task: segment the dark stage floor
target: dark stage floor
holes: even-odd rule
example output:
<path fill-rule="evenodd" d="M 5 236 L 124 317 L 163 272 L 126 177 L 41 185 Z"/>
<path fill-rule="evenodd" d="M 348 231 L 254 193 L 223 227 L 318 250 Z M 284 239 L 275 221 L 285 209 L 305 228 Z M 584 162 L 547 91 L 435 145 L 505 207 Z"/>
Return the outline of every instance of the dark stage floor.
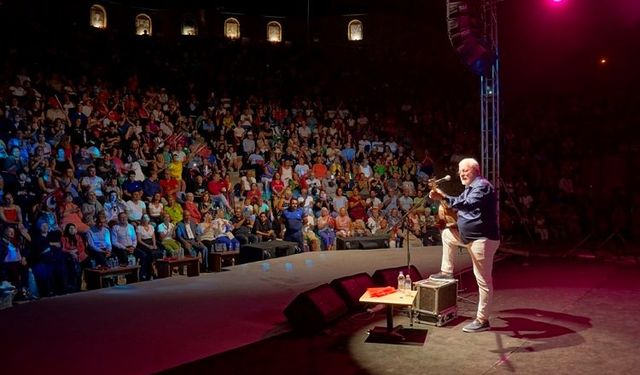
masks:
<path fill-rule="evenodd" d="M 195 373 L 281 374 L 286 373 L 309 374 L 498 374 L 509 373 L 536 374 L 634 374 L 640 365 L 640 351 L 637 346 L 640 328 L 636 321 L 640 313 L 640 270 L 638 266 L 577 259 L 530 259 L 512 257 L 501 262 L 495 267 L 496 308 L 491 331 L 475 334 L 465 334 L 460 329 L 474 315 L 475 305 L 460 300 L 461 317 L 444 327 L 414 325 L 429 332 L 423 346 L 412 346 L 366 343 L 366 330 L 375 325 L 384 325 L 383 312 L 373 316 L 366 313 L 353 314 L 318 335 L 306 336 L 289 333 L 171 370 L 166 374 Z M 471 273 L 463 275 L 463 286 L 474 283 Z M 407 317 L 397 316 L 399 322 L 408 323 Z M 467 297 L 476 298 L 476 293 L 466 293 Z"/>
<path fill-rule="evenodd" d="M 449 374 L 540 373 L 571 374 L 635 373 L 640 363 L 637 346 L 640 329 L 636 322 L 640 312 L 640 270 L 639 265 L 570 258 L 526 258 L 513 256 L 499 262 L 494 269 L 496 291 L 493 330 L 477 334 L 464 334 L 460 329 L 474 313 L 476 305 L 459 301 L 461 317 L 445 327 L 415 325 L 428 331 L 424 344 L 416 346 L 365 343 L 367 329 L 384 323 L 384 314 L 371 315 L 367 313 L 347 315 L 320 335 L 302 336 L 291 332 L 281 311 L 298 293 L 338 277 L 406 264 L 406 253 L 401 250 L 373 250 L 304 254 L 233 267 L 230 271 L 193 278 L 180 277 L 42 300 L 0 312 L 0 351 L 3 355 L 3 374 L 38 373 L 57 374 L 92 373 L 147 374 L 165 370 L 169 373 L 264 374 L 385 374 L 390 372 L 409 374 Z M 440 249 L 436 247 L 412 248 L 412 261 L 425 276 L 439 269 Z M 472 273 L 463 273 L 461 282 L 470 292 L 466 296 L 475 298 Z M 468 254 L 458 256 L 458 269 L 469 267 Z M 407 324 L 407 317 L 397 315 L 397 322 Z"/>

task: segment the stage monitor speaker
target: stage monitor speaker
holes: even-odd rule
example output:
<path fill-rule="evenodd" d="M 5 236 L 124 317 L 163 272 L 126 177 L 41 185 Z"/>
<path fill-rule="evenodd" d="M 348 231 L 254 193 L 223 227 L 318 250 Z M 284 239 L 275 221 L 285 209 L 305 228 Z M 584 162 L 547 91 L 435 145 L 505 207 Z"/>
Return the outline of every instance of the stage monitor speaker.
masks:
<path fill-rule="evenodd" d="M 359 242 L 360 248 L 361 249 L 375 249 L 388 248 L 389 246 L 389 239 L 386 237 L 382 238 L 361 239 Z"/>
<path fill-rule="evenodd" d="M 346 237 L 342 237 L 338 236 L 336 239 L 336 248 L 339 250 L 371 249 L 389 248 L 389 236 L 371 235 L 373 236 Z"/>
<path fill-rule="evenodd" d="M 416 299 L 416 310 L 430 314 L 437 315 L 450 308 L 457 305 L 457 280 L 439 280 L 425 279 L 415 283 L 416 289 L 418 292 Z"/>
<path fill-rule="evenodd" d="M 326 283 L 315 288 L 302 293 L 299 295 L 285 308 L 284 313 L 292 326 L 295 330 L 305 332 L 316 332 L 320 330 L 328 324 L 336 320 L 348 311 L 346 304 L 337 292 Z"/>
<path fill-rule="evenodd" d="M 352 250 L 359 249 L 360 247 L 360 243 L 358 238 L 354 237 L 337 237 L 336 240 L 336 249 L 339 250 Z"/>
<path fill-rule="evenodd" d="M 330 284 L 338 293 L 343 299 L 349 309 L 358 309 L 364 306 L 359 300 L 360 298 L 368 288 L 376 286 L 373 279 L 368 273 L 360 273 L 354 275 L 348 276 L 333 280 Z"/>
<path fill-rule="evenodd" d="M 402 271 L 405 275 L 407 271 L 407 266 L 400 266 L 402 267 L 397 267 L 378 270 L 373 274 L 373 279 L 376 285 L 381 286 L 390 286 L 397 287 L 397 280 L 399 272 Z M 411 265 L 409 269 L 410 270 L 409 274 L 412 280 L 422 280 L 422 276 L 415 266 Z"/>

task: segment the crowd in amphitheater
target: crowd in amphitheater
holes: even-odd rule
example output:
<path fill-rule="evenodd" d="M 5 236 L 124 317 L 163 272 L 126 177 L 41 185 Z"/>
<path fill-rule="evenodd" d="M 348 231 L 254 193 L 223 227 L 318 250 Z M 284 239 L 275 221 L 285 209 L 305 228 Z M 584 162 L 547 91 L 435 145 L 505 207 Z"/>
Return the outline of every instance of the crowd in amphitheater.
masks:
<path fill-rule="evenodd" d="M 203 272 L 209 271 L 208 253 L 216 249 L 237 250 L 242 244 L 283 238 L 298 243 L 297 251 L 335 250 L 337 236 L 387 236 L 392 247 L 400 247 L 409 231 L 418 238 L 437 225 L 430 202 L 425 202 L 434 163 L 427 154 L 419 160 L 410 145 L 383 134 L 363 111 L 353 113 L 348 105 L 328 106 L 321 101 L 302 97 L 286 102 L 249 97 L 241 98 L 211 92 L 205 96 L 179 97 L 165 88 L 140 86 L 134 76 L 121 88 L 114 89 L 101 82 L 57 80 L 55 75 L 35 84 L 27 73 L 17 75 L 3 97 L 0 165 L 2 170 L 0 220 L 1 228 L 0 257 L 3 277 L 18 287 L 25 299 L 28 280 L 33 274 L 41 297 L 81 290 L 83 269 L 135 262 L 140 265 L 140 280 L 149 280 L 155 277 L 154 260 L 183 253 L 199 258 Z"/>
<path fill-rule="evenodd" d="M 140 265 L 140 280 L 156 277 L 155 260 L 184 254 L 199 257 L 203 271 L 209 271 L 209 250 L 238 248 L 246 243 L 279 239 L 296 242 L 298 251 L 324 251 L 336 249 L 336 238 L 368 235 L 385 236 L 390 247 L 401 247 L 411 239 L 437 245 L 437 207 L 427 197 L 430 178 L 451 174 L 453 179 L 442 188 L 453 195 L 462 189 L 455 175 L 459 159 L 479 156 L 478 108 L 464 103 L 445 91 L 449 78 L 414 82 L 385 67 L 389 56 L 368 56 L 370 64 L 358 64 L 358 54 L 341 61 L 301 54 L 296 61 L 309 60 L 309 67 L 288 68 L 280 53 L 229 48 L 226 53 L 235 58 L 223 61 L 191 53 L 175 54 L 169 63 L 152 53 L 143 62 L 144 48 L 135 60 L 143 76 L 116 71 L 97 79 L 108 64 L 103 61 L 93 74 L 72 73 L 83 65 L 60 71 L 33 66 L 14 56 L 2 72 L 0 92 L 0 279 L 14 284 L 21 293 L 15 298 L 29 298 L 28 286 L 44 297 L 81 290 L 83 269 L 135 262 Z M 624 131 L 640 118 L 635 99 L 613 95 L 609 101 L 581 96 L 564 100 L 508 98 L 501 126 L 500 224 L 504 241 L 575 244 L 584 239 L 621 242 L 639 237 L 640 217 L 637 194 L 631 193 L 638 176 L 624 172 L 635 169 L 637 145 Z M 45 60 L 61 68 L 60 56 L 71 65 L 68 48 Z M 85 55 L 86 59 L 106 59 L 104 48 Z M 186 63 L 195 56 L 207 74 Z M 431 82 L 440 92 L 417 86 Z M 374 80 L 369 78 L 379 71 L 387 72 Z M 595 122 L 607 125 L 585 127 Z"/>

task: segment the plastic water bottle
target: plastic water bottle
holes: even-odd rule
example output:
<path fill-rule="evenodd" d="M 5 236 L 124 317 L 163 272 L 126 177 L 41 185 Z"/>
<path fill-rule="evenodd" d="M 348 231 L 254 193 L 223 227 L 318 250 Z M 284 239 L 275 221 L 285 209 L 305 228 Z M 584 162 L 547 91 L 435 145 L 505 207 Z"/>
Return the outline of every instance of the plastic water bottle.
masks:
<path fill-rule="evenodd" d="M 130 254 L 128 257 L 128 266 L 135 266 L 136 264 L 136 260 L 135 256 Z"/>
<path fill-rule="evenodd" d="M 405 277 L 405 290 L 407 291 L 411 291 L 412 289 L 412 282 L 409 272 Z"/>
<path fill-rule="evenodd" d="M 405 287 L 405 277 L 402 271 L 400 271 L 398 277 L 398 281 L 397 290 L 403 290 Z"/>

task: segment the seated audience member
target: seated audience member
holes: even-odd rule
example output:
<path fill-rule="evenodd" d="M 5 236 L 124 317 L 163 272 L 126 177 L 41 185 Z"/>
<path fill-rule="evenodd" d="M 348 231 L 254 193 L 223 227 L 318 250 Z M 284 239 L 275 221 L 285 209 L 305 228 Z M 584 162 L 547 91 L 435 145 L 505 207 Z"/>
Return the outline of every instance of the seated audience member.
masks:
<path fill-rule="evenodd" d="M 208 248 L 201 242 L 199 240 L 197 236 L 197 225 L 191 218 L 189 211 L 183 211 L 183 220 L 178 223 L 176 227 L 176 238 L 180 243 L 184 250 L 194 257 L 200 257 L 202 260 L 203 267 L 206 271 L 208 268 Z"/>
<path fill-rule="evenodd" d="M 224 218 L 224 210 L 221 209 L 217 211 L 216 216 L 213 222 L 214 231 L 216 238 L 215 242 L 224 244 L 227 250 L 236 250 L 240 248 L 240 243 L 238 239 L 234 235 L 232 231 L 234 227 L 232 223 L 228 220 Z"/>
<path fill-rule="evenodd" d="M 180 185 L 179 181 L 171 176 L 169 170 L 165 169 L 163 174 L 163 178 L 158 181 L 161 187 L 164 197 L 175 196 L 180 190 Z"/>
<path fill-rule="evenodd" d="M 33 271 L 40 295 L 45 296 L 61 295 L 67 293 L 67 274 L 65 258 L 61 250 L 61 246 L 60 241 L 61 235 L 59 231 L 50 231 L 47 222 L 42 221 L 37 224 L 38 229 L 32 236 L 29 255 L 28 256 L 28 262 Z"/>
<path fill-rule="evenodd" d="M 131 193 L 131 199 L 126 202 L 126 211 L 129 221 L 133 223 L 137 223 L 141 220 L 143 215 L 147 212 L 147 206 L 145 202 L 141 199 L 142 195 L 142 191 L 135 191 Z"/>
<path fill-rule="evenodd" d="M 336 230 L 335 232 L 336 225 L 335 220 L 330 214 L 328 208 L 324 207 L 320 211 L 320 217 L 318 217 L 317 222 L 318 233 L 322 241 L 322 246 L 324 250 L 335 250 Z"/>
<path fill-rule="evenodd" d="M 175 224 L 183 220 L 183 213 L 184 211 L 182 207 L 176 200 L 175 196 L 169 195 L 167 198 L 167 204 L 164 205 L 164 212 L 170 215 L 171 221 Z"/>
<path fill-rule="evenodd" d="M 154 171 L 150 173 L 149 177 L 144 180 L 142 184 L 143 198 L 147 200 L 151 199 L 155 194 L 162 193 L 162 189 L 158 180 L 157 172 Z"/>
<path fill-rule="evenodd" d="M 0 224 L 8 225 L 15 228 L 22 227 L 22 222 L 23 218 L 22 211 L 20 207 L 14 203 L 13 195 L 10 193 L 4 193 L 4 205 L 0 207 Z"/>
<path fill-rule="evenodd" d="M 166 256 L 171 257 L 177 256 L 179 250 L 182 248 L 180 244 L 175 238 L 175 233 L 176 225 L 171 222 L 171 216 L 167 213 L 163 213 L 163 221 L 157 226 L 156 230 L 159 236 L 161 248 L 165 251 Z"/>
<path fill-rule="evenodd" d="M 285 183 L 281 178 L 281 176 L 279 172 L 275 172 L 272 180 L 270 184 L 270 189 L 273 194 L 277 197 L 279 197 L 283 195 L 286 187 Z"/>
<path fill-rule="evenodd" d="M 97 265 L 107 267 L 107 258 L 111 258 L 112 254 L 111 234 L 107 226 L 107 221 L 105 213 L 98 213 L 95 224 L 87 233 L 87 249 L 88 247 L 90 257 L 94 259 Z"/>
<path fill-rule="evenodd" d="M 222 180 L 220 173 L 215 173 L 213 178 L 208 184 L 208 191 L 211 195 L 212 200 L 218 203 L 228 211 L 232 211 L 232 207 L 231 207 L 229 202 L 225 195 L 228 189 L 226 181 Z"/>
<path fill-rule="evenodd" d="M 80 209 L 73 201 L 73 197 L 71 193 L 67 192 L 64 196 L 64 200 L 59 207 L 60 227 L 65 228 L 69 224 L 73 224 L 79 233 L 85 233 L 90 229 L 83 221 L 83 216 Z"/>
<path fill-rule="evenodd" d="M 249 211 L 243 212 L 242 208 L 236 207 L 234 210 L 234 216 L 229 220 L 233 226 L 232 232 L 234 236 L 239 242 L 242 245 L 249 243 L 254 243 L 259 241 L 259 237 L 252 233 L 254 222 L 251 218 L 251 215 Z"/>
<path fill-rule="evenodd" d="M 387 218 L 387 224 L 390 231 L 391 241 L 394 241 L 395 247 L 399 248 L 403 246 L 404 237 L 403 228 L 403 218 L 398 208 L 393 208 Z"/>
<path fill-rule="evenodd" d="M 128 200 L 132 198 L 134 192 L 141 192 L 142 194 L 143 188 L 143 182 L 136 180 L 136 175 L 135 171 L 129 171 L 127 175 L 127 180 L 124 181 L 121 186 L 122 190 L 123 198 L 124 199 Z"/>
<path fill-rule="evenodd" d="M 152 197 L 150 202 L 147 205 L 147 211 L 149 215 L 151 221 L 154 225 L 158 225 L 163 221 L 164 207 L 163 203 L 161 202 L 161 198 L 162 198 L 160 193 L 155 193 Z"/>
<path fill-rule="evenodd" d="M 262 192 L 257 184 L 258 183 L 252 183 L 251 186 L 250 190 L 246 192 L 246 196 L 245 201 L 249 202 L 249 203 L 253 204 L 257 203 L 257 201 L 260 196 L 261 199 L 262 195 Z"/>
<path fill-rule="evenodd" d="M 147 259 L 149 259 L 144 266 L 148 267 L 144 272 L 141 269 L 141 275 L 143 272 L 149 279 L 153 274 L 153 261 L 154 261 L 163 257 L 163 251 L 159 247 L 156 241 L 155 230 L 151 224 L 149 214 L 144 214 L 139 225 L 136 227 L 137 249 L 145 254 Z"/>
<path fill-rule="evenodd" d="M 198 209 L 202 218 L 204 218 L 204 215 L 208 212 L 213 213 L 215 210 L 214 202 L 213 201 L 210 194 L 206 192 L 204 192 L 201 197 L 201 201 L 198 204 Z"/>
<path fill-rule="evenodd" d="M 343 188 L 339 187 L 336 189 L 336 193 L 332 200 L 333 210 L 334 214 L 339 212 L 341 208 L 348 208 L 348 199 L 347 197 L 343 195 Z"/>
<path fill-rule="evenodd" d="M 138 249 L 137 244 L 137 238 L 136 231 L 132 224 L 129 223 L 127 214 L 123 212 L 118 215 L 118 222 L 111 227 L 111 240 L 113 252 L 118 259 L 120 264 L 127 264 L 129 256 L 133 255 L 141 266 L 140 273 L 140 280 L 146 280 L 149 278 L 148 270 L 150 269 L 150 258 L 148 258 L 146 253 Z"/>
<path fill-rule="evenodd" d="M 17 294 L 14 298 L 15 301 L 18 301 L 32 298 L 28 290 L 28 277 L 29 273 L 25 249 L 22 243 L 18 238 L 17 230 L 10 226 L 5 226 L 2 232 L 2 237 L 0 240 L 0 280 L 6 280 L 12 284 L 17 290 Z"/>
<path fill-rule="evenodd" d="M 76 226 L 72 223 L 67 223 L 65 227 L 61 240 L 62 251 L 67 257 L 68 286 L 72 289 L 69 291 L 79 291 L 81 288 L 83 270 L 91 267 L 90 259 L 87 253 L 84 240 L 77 230 Z"/>
<path fill-rule="evenodd" d="M 210 211 L 205 212 L 203 217 L 203 221 L 199 223 L 197 227 L 198 239 L 201 242 L 206 246 L 209 252 L 215 249 L 214 243 L 216 238 L 216 234 L 214 229 L 213 220 L 213 213 Z"/>
<path fill-rule="evenodd" d="M 189 191 L 185 196 L 186 200 L 185 201 L 183 210 L 189 212 L 191 218 L 197 225 L 202 220 L 202 216 L 197 204 L 194 200 L 195 200 L 195 195 Z"/>
<path fill-rule="evenodd" d="M 355 236 L 367 236 L 371 235 L 371 233 L 369 229 L 368 230 L 364 221 L 360 219 L 358 219 L 353 222 L 352 231 L 352 235 Z"/>
<path fill-rule="evenodd" d="M 98 199 L 103 198 L 104 181 L 101 177 L 97 175 L 96 167 L 94 165 L 90 165 L 87 169 L 88 175 L 82 178 L 80 182 L 83 191 L 88 192 L 90 191 L 95 193 Z"/>
<path fill-rule="evenodd" d="M 104 211 L 103 205 L 98 201 L 96 196 L 94 192 L 88 192 L 86 201 L 82 205 L 81 211 L 82 211 L 83 218 L 88 216 L 95 217 L 97 214 L 105 212 Z"/>
<path fill-rule="evenodd" d="M 348 216 L 346 208 L 344 206 L 339 210 L 338 215 L 335 219 L 336 234 L 337 236 L 346 237 L 352 236 L 352 219 Z"/>
<path fill-rule="evenodd" d="M 268 216 L 267 212 L 262 212 L 258 214 L 258 218 L 255 222 L 252 229 L 252 234 L 258 236 L 261 241 L 270 241 L 276 239 L 276 233 L 274 229 L 271 221 Z"/>
<path fill-rule="evenodd" d="M 112 191 L 108 193 L 108 197 L 107 201 L 103 205 L 105 216 L 108 223 L 113 223 L 117 221 L 119 213 L 126 213 L 127 206 L 125 202 L 121 200 L 117 192 L 116 191 Z"/>
<path fill-rule="evenodd" d="M 380 224 L 383 219 L 384 221 L 384 217 L 381 214 L 381 210 L 377 207 L 373 207 L 371 210 L 371 215 L 368 219 L 366 225 L 369 230 L 370 230 L 371 234 L 376 234 L 378 230 L 380 230 L 381 225 Z"/>

